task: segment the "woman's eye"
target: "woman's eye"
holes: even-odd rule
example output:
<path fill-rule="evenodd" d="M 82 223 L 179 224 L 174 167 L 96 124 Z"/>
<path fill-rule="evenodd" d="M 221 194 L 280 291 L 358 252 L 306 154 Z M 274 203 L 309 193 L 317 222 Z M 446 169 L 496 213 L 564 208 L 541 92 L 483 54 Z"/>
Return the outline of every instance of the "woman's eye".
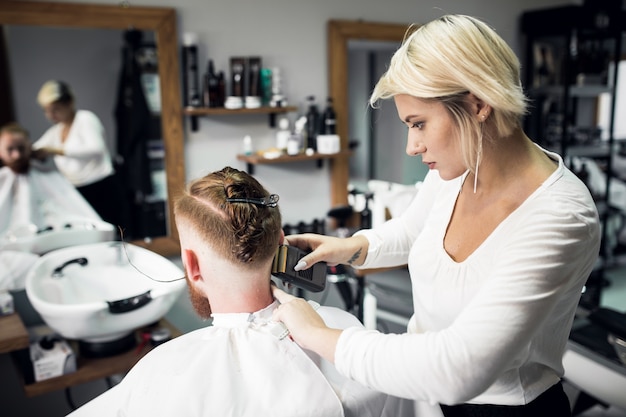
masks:
<path fill-rule="evenodd" d="M 424 125 L 424 122 L 415 122 L 411 124 L 411 128 L 413 128 L 422 129 Z"/>

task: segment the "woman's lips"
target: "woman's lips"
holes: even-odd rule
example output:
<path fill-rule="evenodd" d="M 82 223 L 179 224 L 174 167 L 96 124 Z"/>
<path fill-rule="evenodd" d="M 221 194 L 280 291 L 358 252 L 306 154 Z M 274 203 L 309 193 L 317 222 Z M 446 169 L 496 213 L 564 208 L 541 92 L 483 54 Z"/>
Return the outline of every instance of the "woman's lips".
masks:
<path fill-rule="evenodd" d="M 435 168 L 435 162 L 424 162 L 428 167 L 431 170 Z"/>

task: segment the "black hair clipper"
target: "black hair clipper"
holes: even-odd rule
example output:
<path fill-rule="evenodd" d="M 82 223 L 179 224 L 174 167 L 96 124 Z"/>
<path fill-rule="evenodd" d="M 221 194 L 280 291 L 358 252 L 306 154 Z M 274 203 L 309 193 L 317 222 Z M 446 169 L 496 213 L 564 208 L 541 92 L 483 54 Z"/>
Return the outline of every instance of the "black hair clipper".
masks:
<path fill-rule="evenodd" d="M 325 289 L 327 266 L 325 262 L 318 262 L 308 269 L 299 271 L 294 271 L 295 266 L 307 253 L 294 246 L 282 245 L 278 247 L 273 261 L 272 270 L 272 274 L 284 282 L 292 284 L 300 288 L 313 292 L 319 292 Z"/>

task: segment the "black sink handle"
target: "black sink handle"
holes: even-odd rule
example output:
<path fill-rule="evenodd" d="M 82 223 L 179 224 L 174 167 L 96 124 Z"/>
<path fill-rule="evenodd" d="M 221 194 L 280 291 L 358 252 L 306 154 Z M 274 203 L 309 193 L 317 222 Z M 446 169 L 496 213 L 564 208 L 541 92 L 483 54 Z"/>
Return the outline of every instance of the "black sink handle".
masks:
<path fill-rule="evenodd" d="M 138 309 L 149 303 L 152 299 L 151 294 L 151 290 L 149 290 L 144 293 L 124 299 L 115 301 L 107 301 L 108 306 L 110 314 L 120 314 L 130 312 Z"/>
<path fill-rule="evenodd" d="M 69 265 L 76 263 L 82 266 L 84 266 L 88 264 L 88 262 L 87 258 L 83 257 L 79 258 L 77 258 L 67 261 L 53 270 L 52 275 L 54 277 L 62 277 L 63 275 L 63 269 Z"/>

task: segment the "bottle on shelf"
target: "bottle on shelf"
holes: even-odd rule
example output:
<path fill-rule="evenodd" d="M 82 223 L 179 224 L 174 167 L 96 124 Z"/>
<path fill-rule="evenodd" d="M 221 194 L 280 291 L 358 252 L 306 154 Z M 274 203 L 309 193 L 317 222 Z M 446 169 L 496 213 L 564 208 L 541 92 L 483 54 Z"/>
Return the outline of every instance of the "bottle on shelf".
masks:
<path fill-rule="evenodd" d="M 279 128 L 276 133 L 276 147 L 282 152 L 286 152 L 287 148 L 288 141 L 291 134 L 289 127 L 290 127 L 289 119 L 285 117 L 281 117 L 278 123 Z"/>
<path fill-rule="evenodd" d="M 182 56 L 183 74 L 184 105 L 187 107 L 201 107 L 201 100 L 199 88 L 198 73 L 198 60 L 197 39 L 197 35 L 193 33 L 185 33 L 183 37 L 183 52 Z"/>
<path fill-rule="evenodd" d="M 226 85 L 225 76 L 223 71 L 220 71 L 217 77 L 218 82 L 217 87 L 216 107 L 224 107 L 224 105 L 226 98 Z"/>
<path fill-rule="evenodd" d="M 218 77 L 214 70 L 214 65 L 212 60 L 209 60 L 207 66 L 207 70 L 204 76 L 203 97 L 203 107 L 219 107 L 218 98 L 219 90 L 218 92 L 219 84 L 218 86 L 219 81 Z"/>
<path fill-rule="evenodd" d="M 315 102 L 315 97 L 312 95 L 307 97 L 308 105 L 308 109 L 306 115 L 306 147 L 315 150 L 318 148 L 316 143 L 318 132 L 319 134 L 320 116 L 319 111 Z"/>
<path fill-rule="evenodd" d="M 246 135 L 243 139 L 243 153 L 248 156 L 252 155 L 254 151 L 252 141 L 252 139 L 250 135 Z"/>
<path fill-rule="evenodd" d="M 323 122 L 321 134 L 336 134 L 336 114 L 333 105 L 333 99 L 330 97 L 328 97 L 326 107 L 324 111 L 322 118 Z"/>

